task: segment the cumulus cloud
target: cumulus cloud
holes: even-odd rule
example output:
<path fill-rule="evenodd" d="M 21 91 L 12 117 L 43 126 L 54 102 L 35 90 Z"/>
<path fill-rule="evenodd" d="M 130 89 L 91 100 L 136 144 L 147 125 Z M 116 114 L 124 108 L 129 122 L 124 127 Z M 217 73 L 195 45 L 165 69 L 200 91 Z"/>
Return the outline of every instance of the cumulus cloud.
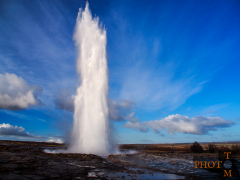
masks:
<path fill-rule="evenodd" d="M 66 137 L 60 136 L 58 136 L 52 135 L 48 137 L 38 136 L 30 134 L 24 130 L 26 129 L 20 126 L 14 126 L 10 124 L 6 123 L 2 123 L 4 124 L 0 124 L 0 135 L 2 139 L 6 139 L 6 136 L 8 140 L 21 140 L 36 141 L 53 142 L 59 143 L 63 143 L 65 138 Z"/>
<path fill-rule="evenodd" d="M 113 100 L 109 98 L 108 101 L 109 119 L 113 121 L 123 121 L 128 120 L 132 122 L 136 122 L 137 121 L 137 117 L 132 117 L 134 116 L 134 112 L 130 113 L 131 111 L 135 106 L 134 102 L 122 99 L 118 100 Z M 75 111 L 74 110 L 74 95 L 72 95 L 69 91 L 65 90 L 64 90 L 59 93 L 60 94 L 55 95 L 55 99 L 54 100 L 55 104 L 58 109 L 67 110 L 71 112 Z"/>
<path fill-rule="evenodd" d="M 69 91 L 65 90 L 62 90 L 61 92 L 56 95 L 55 94 L 55 98 L 54 100 L 55 104 L 58 109 L 67 110 L 71 112 L 75 111 L 74 110 L 74 97 L 75 99 L 74 95 L 72 95 Z"/>
<path fill-rule="evenodd" d="M 27 132 L 26 132 L 24 128 L 20 126 L 21 127 L 15 126 L 8 124 L 2 123 L 4 124 L 0 124 L 0 135 L 8 135 L 21 136 L 34 137 L 31 135 Z"/>
<path fill-rule="evenodd" d="M 124 126 L 124 127 L 133 129 L 138 130 L 142 132 L 148 132 L 149 130 L 147 123 L 148 122 L 140 122 L 142 123 L 138 122 L 134 122 L 136 123 L 131 122 L 127 122 Z"/>
<path fill-rule="evenodd" d="M 47 137 L 47 142 L 52 142 L 59 143 L 63 143 L 64 142 L 62 138 L 53 137 L 49 137 L 48 139 Z"/>
<path fill-rule="evenodd" d="M 182 133 L 186 133 L 199 135 L 208 134 L 208 131 L 213 131 L 218 129 L 219 128 L 228 127 L 233 126 L 234 122 L 229 120 L 225 120 L 219 117 L 209 117 L 197 116 L 193 118 L 190 118 L 187 116 L 177 114 L 175 115 L 170 115 L 160 120 L 149 121 L 139 122 L 127 122 L 124 126 L 124 127 L 138 130 L 142 132 L 148 132 L 150 127 L 155 133 L 160 133 L 160 130 L 167 129 L 168 133 L 174 134 L 175 132 Z"/>
<path fill-rule="evenodd" d="M 108 99 L 109 117 L 110 120 L 117 121 L 133 120 L 134 119 L 133 117 L 134 113 L 129 114 L 130 112 L 135 106 L 134 102 L 126 100 L 120 99 L 122 100 L 115 101 L 111 99 Z"/>
<path fill-rule="evenodd" d="M 136 116 L 134 117 L 135 112 L 133 112 L 129 114 L 126 118 L 126 120 L 130 120 L 129 121 L 134 123 L 138 122 L 138 116 Z"/>
<path fill-rule="evenodd" d="M 37 100 L 38 95 L 42 92 L 42 88 L 39 86 L 34 86 L 30 85 L 23 79 L 14 74 L 6 73 L 4 74 L 0 74 L 0 109 L 6 109 L 15 110 L 24 109 L 29 107 L 40 103 L 38 99 Z"/>

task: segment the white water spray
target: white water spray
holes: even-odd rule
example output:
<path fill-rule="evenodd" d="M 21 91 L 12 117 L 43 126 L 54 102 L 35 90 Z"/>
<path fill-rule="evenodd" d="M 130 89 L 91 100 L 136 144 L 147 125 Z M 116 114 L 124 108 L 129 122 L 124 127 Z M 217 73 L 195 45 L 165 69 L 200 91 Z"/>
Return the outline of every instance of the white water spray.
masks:
<path fill-rule="evenodd" d="M 77 89 L 77 93 L 74 104 L 75 108 L 74 114 L 73 135 L 72 133 L 73 139 L 68 152 L 81 153 L 108 154 L 110 149 L 109 138 L 108 108 L 107 104 L 108 84 L 108 74 L 106 54 L 106 30 L 99 26 L 99 21 L 98 17 L 92 19 L 92 18 L 88 3 L 87 3 L 84 12 L 80 8 L 78 15 L 75 30 L 74 39 L 78 54 L 77 59 L 77 71 L 81 78 L 81 84 Z"/>

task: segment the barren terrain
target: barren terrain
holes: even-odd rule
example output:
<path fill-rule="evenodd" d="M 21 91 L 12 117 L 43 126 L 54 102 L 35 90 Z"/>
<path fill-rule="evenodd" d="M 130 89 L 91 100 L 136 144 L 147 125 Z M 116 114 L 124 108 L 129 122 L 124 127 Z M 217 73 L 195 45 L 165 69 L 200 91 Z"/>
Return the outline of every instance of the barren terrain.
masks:
<path fill-rule="evenodd" d="M 210 169 L 194 168 L 194 160 L 198 159 L 202 159 L 206 161 L 213 160 L 218 160 L 218 153 L 190 153 L 189 148 L 191 144 L 162 144 L 148 145 L 144 144 L 128 145 L 120 145 L 119 148 L 121 153 L 104 157 L 91 154 L 69 153 L 46 153 L 45 150 L 52 151 L 52 150 L 67 149 L 64 144 L 38 142 L 3 141 L 0 141 L 0 179 L 10 179 L 25 180 L 34 179 L 38 180 L 45 179 L 223 179 L 223 173 Z M 237 144 L 238 142 L 234 143 L 220 143 L 218 146 L 232 147 L 232 144 Z M 207 144 L 202 144 L 202 145 L 206 152 Z M 239 156 L 235 156 L 239 160 Z"/>

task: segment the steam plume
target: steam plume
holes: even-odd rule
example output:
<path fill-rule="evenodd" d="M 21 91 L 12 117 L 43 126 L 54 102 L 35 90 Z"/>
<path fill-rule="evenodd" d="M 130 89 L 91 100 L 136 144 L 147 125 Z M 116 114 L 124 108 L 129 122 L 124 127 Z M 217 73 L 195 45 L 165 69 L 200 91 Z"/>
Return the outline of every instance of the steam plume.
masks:
<path fill-rule="evenodd" d="M 74 118 L 73 131 L 72 135 L 73 139 L 69 151 L 74 152 L 101 154 L 108 154 L 110 149 L 109 134 L 108 109 L 107 99 L 108 91 L 108 74 L 106 54 L 106 30 L 99 27 L 99 21 L 97 17 L 93 19 L 90 12 L 88 3 L 87 3 L 84 11 L 80 10 L 77 19 L 74 37 L 76 47 L 78 52 L 77 65 L 77 71 L 81 79 L 81 85 L 77 88 L 77 92 L 74 103 L 75 110 L 74 111 Z"/>

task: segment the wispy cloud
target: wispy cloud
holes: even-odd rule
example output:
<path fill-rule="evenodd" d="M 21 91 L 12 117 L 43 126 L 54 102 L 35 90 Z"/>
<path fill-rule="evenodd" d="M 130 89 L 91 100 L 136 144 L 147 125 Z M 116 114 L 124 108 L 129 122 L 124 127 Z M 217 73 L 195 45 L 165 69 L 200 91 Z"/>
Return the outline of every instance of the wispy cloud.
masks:
<path fill-rule="evenodd" d="M 75 23 L 75 17 L 78 15 L 76 10 L 76 14 L 65 7 L 63 3 L 59 2 L 53 2 L 35 1 L 31 4 L 18 1 L 10 3 L 6 2 L 2 4 L 4 7 L 3 15 L 8 18 L 3 18 L 0 29 L 1 33 L 0 66 L 0 73 L 7 72 L 14 73 L 24 78 L 28 83 L 41 85 L 45 89 L 41 97 L 39 97 L 44 104 L 52 105 L 51 98 L 56 91 L 57 88 L 61 88 L 65 86 L 71 86 L 75 87 L 76 82 L 75 73 L 75 51 L 74 44 L 72 40 L 72 34 Z M 16 8 L 18 9 L 13 14 L 11 10 Z"/>
<path fill-rule="evenodd" d="M 216 104 L 208 107 L 203 110 L 203 113 L 208 114 L 214 113 L 219 110 L 224 108 L 230 105 L 230 103 L 223 103 L 221 104 Z"/>
<path fill-rule="evenodd" d="M 210 130 L 211 131 L 215 131 L 219 128 L 228 127 L 234 125 L 234 122 L 229 120 L 225 120 L 219 117 L 209 117 L 197 116 L 193 118 L 190 118 L 187 116 L 177 114 L 175 115 L 170 115 L 160 120 L 149 121 L 139 122 L 127 122 L 124 126 L 125 128 L 129 128 L 138 130 L 142 132 L 148 132 L 150 127 L 154 132 L 159 133 L 162 129 L 167 129 L 169 133 L 174 134 L 175 132 L 182 133 L 186 133 L 199 135 L 208 134 Z"/>
<path fill-rule="evenodd" d="M 27 120 L 31 121 L 35 120 L 40 121 L 47 123 L 48 123 L 46 120 L 34 117 L 30 115 L 22 114 L 21 111 L 17 111 L 5 110 L 1 110 L 0 112 L 5 113 L 3 114 L 7 114 L 9 115 L 23 120 Z"/>
<path fill-rule="evenodd" d="M 126 72 L 123 78 L 123 86 L 121 92 L 121 98 L 131 100 L 137 104 L 140 107 L 148 109 L 153 109 L 168 108 L 173 110 L 184 104 L 187 99 L 193 95 L 201 91 L 204 82 L 196 83 L 193 77 L 183 77 L 177 80 L 174 80 L 173 73 L 169 72 L 165 72 L 167 71 L 159 68 L 159 71 L 154 71 L 154 69 L 143 68 L 142 66 L 137 66 L 130 71 Z"/>

